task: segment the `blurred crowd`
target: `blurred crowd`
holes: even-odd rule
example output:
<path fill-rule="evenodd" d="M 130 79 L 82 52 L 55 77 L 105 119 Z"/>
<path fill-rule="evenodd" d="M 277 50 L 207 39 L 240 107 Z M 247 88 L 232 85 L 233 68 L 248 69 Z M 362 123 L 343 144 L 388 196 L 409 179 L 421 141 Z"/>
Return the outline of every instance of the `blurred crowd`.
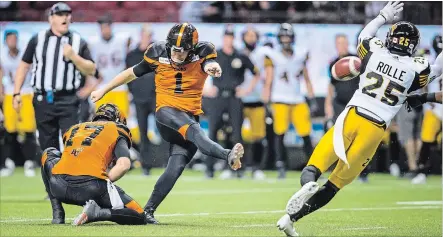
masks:
<path fill-rule="evenodd" d="M 180 21 L 222 23 L 229 22 L 270 23 L 286 22 L 299 23 L 343 23 L 362 24 L 373 18 L 384 6 L 384 2 L 324 1 L 243 1 L 205 1 L 201 2 L 193 1 L 178 2 L 174 1 L 152 2 L 124 1 L 90 2 L 82 1 L 80 2 L 70 2 L 71 7 L 76 10 L 82 10 L 74 13 L 73 17 L 75 21 L 82 22 L 94 21 L 98 14 L 109 13 L 119 22 L 173 22 Z M 47 19 L 40 13 L 56 2 L 48 1 L 27 2 L 3 1 L 0 4 L 0 21 L 43 21 Z M 417 24 L 442 24 L 442 2 L 421 2 L 417 4 L 410 2 L 405 2 L 406 6 L 414 4 L 414 7 L 405 7 L 402 18 L 408 21 L 412 20 Z"/>

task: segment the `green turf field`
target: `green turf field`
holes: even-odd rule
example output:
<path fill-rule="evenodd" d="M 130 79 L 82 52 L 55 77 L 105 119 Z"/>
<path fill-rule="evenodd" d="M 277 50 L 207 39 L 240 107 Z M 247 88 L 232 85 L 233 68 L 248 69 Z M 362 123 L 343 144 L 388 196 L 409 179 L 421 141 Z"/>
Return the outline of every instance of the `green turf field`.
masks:
<path fill-rule="evenodd" d="M 24 178 L 22 170 L 17 170 L 13 177 L 1 178 L 0 187 L 1 191 L 0 214 L 0 236 L 7 236 L 282 236 L 275 226 L 281 215 L 288 199 L 299 186 L 299 173 L 290 173 L 285 181 L 275 180 L 276 173 L 267 173 L 268 181 L 256 181 L 249 179 L 224 181 L 220 180 L 205 180 L 200 172 L 186 171 L 169 196 L 156 212 L 156 217 L 163 224 L 155 226 L 120 226 L 109 222 L 97 223 L 79 227 L 70 226 L 71 220 L 81 211 L 81 207 L 65 205 L 67 224 L 56 226 L 50 224 L 51 213 L 49 201 L 42 201 L 45 194 L 40 176 L 33 178 Z M 427 185 L 413 186 L 406 180 L 394 178 L 389 175 L 370 175 L 370 184 L 362 184 L 357 181 L 345 188 L 324 209 L 304 218 L 296 224 L 297 231 L 304 236 L 442 236 L 442 183 L 441 176 L 429 178 Z M 138 171 L 133 171 L 117 183 L 143 206 L 147 200 L 161 170 L 156 170 L 152 177 L 147 178 L 140 176 Z"/>

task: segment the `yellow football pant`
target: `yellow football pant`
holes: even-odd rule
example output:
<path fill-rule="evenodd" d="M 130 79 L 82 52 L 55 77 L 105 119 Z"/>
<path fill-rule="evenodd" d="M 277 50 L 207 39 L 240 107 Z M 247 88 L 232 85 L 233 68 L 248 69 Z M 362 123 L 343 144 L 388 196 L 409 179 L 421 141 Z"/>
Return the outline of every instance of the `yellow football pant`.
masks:
<path fill-rule="evenodd" d="M 343 131 L 344 141 L 348 163 L 350 164 L 350 168 L 341 160 L 338 161 L 337 165 L 329 177 L 329 181 L 339 188 L 341 189 L 346 185 L 352 182 L 364 169 L 366 165 L 370 162 L 385 134 L 383 127 L 372 122 L 356 114 L 355 108 L 352 108 L 345 119 Z M 340 158 L 335 154 L 333 146 L 333 134 L 335 127 L 334 125 L 322 138 L 316 147 L 307 165 L 312 165 L 318 168 L 323 173 L 335 162 Z"/>
<path fill-rule="evenodd" d="M 250 128 L 248 129 L 243 128 L 242 131 L 242 137 L 244 141 L 251 142 L 257 141 L 264 138 L 266 134 L 265 113 L 265 109 L 262 105 L 258 107 L 245 107 L 243 110 L 244 115 L 244 119 L 248 119 L 250 123 Z"/>
<path fill-rule="evenodd" d="M 423 142 L 432 143 L 436 141 L 439 133 L 441 132 L 442 126 L 441 124 L 442 122 L 438 116 L 430 110 L 427 110 L 424 115 L 422 126 L 421 134 L 421 138 Z"/>
<path fill-rule="evenodd" d="M 293 105 L 274 103 L 272 105 L 274 124 L 274 131 L 277 135 L 281 135 L 285 134 L 289 127 L 290 121 L 294 125 L 295 129 L 299 136 L 304 137 L 310 135 L 312 126 L 311 124 L 310 111 L 308 104 L 304 103 Z"/>
<path fill-rule="evenodd" d="M 4 124 L 5 128 L 8 133 L 23 132 L 31 133 L 36 131 L 36 125 L 35 114 L 33 106 L 33 94 L 25 94 L 21 95 L 22 103 L 21 108 L 19 113 L 16 112 L 13 107 L 13 95 L 6 95 L 4 99 L 3 105 L 4 119 Z"/>
<path fill-rule="evenodd" d="M 127 117 L 129 114 L 130 103 L 129 100 L 129 93 L 126 91 L 111 91 L 106 94 L 102 99 L 96 102 L 96 109 L 101 105 L 107 103 L 112 103 L 116 105 L 123 114 Z"/>

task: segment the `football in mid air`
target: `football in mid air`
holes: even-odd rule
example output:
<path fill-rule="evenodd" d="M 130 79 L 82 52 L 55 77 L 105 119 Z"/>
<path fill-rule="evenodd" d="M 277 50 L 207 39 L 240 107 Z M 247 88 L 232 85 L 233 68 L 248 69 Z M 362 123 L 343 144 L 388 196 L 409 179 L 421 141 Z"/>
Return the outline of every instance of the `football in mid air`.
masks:
<path fill-rule="evenodd" d="M 347 81 L 352 79 L 356 77 L 360 74 L 361 61 L 358 57 L 354 56 L 349 56 L 342 58 L 335 63 L 332 68 L 331 71 L 333 78 L 340 81 Z"/>

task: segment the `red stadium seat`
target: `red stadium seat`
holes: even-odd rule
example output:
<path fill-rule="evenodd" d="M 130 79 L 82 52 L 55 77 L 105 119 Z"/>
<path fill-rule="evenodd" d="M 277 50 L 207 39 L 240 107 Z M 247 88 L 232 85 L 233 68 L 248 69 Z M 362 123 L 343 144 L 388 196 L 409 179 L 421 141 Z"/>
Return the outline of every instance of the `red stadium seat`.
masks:
<path fill-rule="evenodd" d="M 118 9 L 119 7 L 115 1 L 91 1 L 90 4 L 91 9 L 98 10 L 105 10 Z"/>
<path fill-rule="evenodd" d="M 37 1 L 33 3 L 34 8 L 36 9 L 45 10 L 50 8 L 53 4 L 57 3 L 58 2 L 48 1 Z"/>
<path fill-rule="evenodd" d="M 29 9 L 31 8 L 29 2 L 27 1 L 20 1 L 18 2 L 19 6 L 19 9 Z"/>
<path fill-rule="evenodd" d="M 79 10 L 77 9 L 85 10 L 90 9 L 89 2 L 83 1 L 74 1 L 70 2 L 67 2 L 68 5 L 74 10 Z"/>
<path fill-rule="evenodd" d="M 19 19 L 22 21 L 41 21 L 43 16 L 42 17 L 42 12 L 39 10 L 32 10 L 26 9 L 28 10 L 21 10 L 19 14 Z"/>
<path fill-rule="evenodd" d="M 146 2 L 134 1 L 127 1 L 123 2 L 123 8 L 128 9 L 142 9 L 146 8 Z"/>
<path fill-rule="evenodd" d="M 131 14 L 133 14 L 132 11 L 125 9 L 119 9 L 115 10 L 110 10 L 108 11 L 112 16 L 114 22 L 127 22 L 128 20 L 128 16 Z"/>

